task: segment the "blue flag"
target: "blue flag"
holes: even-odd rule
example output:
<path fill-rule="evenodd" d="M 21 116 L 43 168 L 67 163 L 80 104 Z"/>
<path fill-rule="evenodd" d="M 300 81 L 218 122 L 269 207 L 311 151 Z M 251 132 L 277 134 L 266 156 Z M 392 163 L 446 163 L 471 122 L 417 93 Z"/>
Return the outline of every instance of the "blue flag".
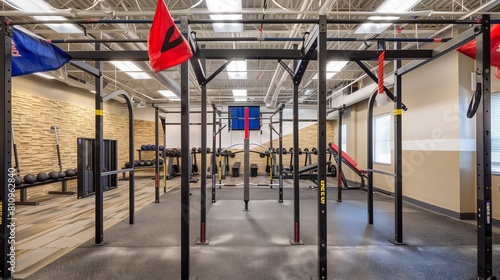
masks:
<path fill-rule="evenodd" d="M 12 40 L 12 76 L 18 76 L 40 72 L 54 70 L 58 69 L 70 60 L 72 57 L 56 46 L 48 42 L 38 38 L 33 37 L 18 30 L 14 29 Z"/>

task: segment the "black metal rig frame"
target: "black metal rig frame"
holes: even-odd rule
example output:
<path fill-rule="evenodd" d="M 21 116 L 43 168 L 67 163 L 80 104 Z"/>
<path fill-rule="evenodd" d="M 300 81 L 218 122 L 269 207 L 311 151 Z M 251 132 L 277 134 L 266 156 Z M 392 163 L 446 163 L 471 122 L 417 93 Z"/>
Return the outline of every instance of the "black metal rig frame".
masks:
<path fill-rule="evenodd" d="M 188 40 L 192 48 L 194 55 L 190 61 L 202 90 L 202 111 L 206 110 L 206 85 L 225 68 L 232 59 L 293 60 L 296 67 L 292 70 L 286 67 L 294 81 L 294 119 L 298 120 L 298 87 L 310 60 L 319 60 L 318 85 L 318 177 L 319 187 L 317 203 L 318 209 L 318 279 L 327 279 L 327 228 L 326 141 L 326 100 L 327 96 L 326 81 L 326 61 L 331 60 L 348 60 L 352 61 L 373 60 L 378 57 L 377 51 L 341 50 L 327 50 L 327 24 L 361 24 L 368 21 L 364 19 L 327 19 L 325 15 L 320 15 L 318 19 L 286 20 L 282 19 L 208 20 L 189 20 L 185 15 L 178 21 L 182 35 Z M 476 52 L 477 69 L 481 76 L 481 83 L 484 95 L 481 109 L 477 114 L 477 169 L 478 240 L 477 278 L 486 280 L 492 273 L 491 161 L 490 84 L 489 76 L 490 72 L 489 38 L 491 23 L 487 14 L 479 20 L 428 20 L 424 19 L 370 20 L 372 22 L 405 24 L 463 24 L 476 26 L 452 39 L 448 40 L 435 50 L 387 50 L 385 56 L 386 60 L 422 60 L 409 63 L 396 69 L 396 84 L 395 107 L 398 113 L 395 118 L 396 172 L 396 241 L 402 243 L 402 165 L 401 136 L 402 126 L 401 79 L 403 75 L 477 37 Z M 199 48 L 195 38 L 191 34 L 189 24 L 210 24 L 215 22 L 220 23 L 268 24 L 288 24 L 301 23 L 316 24 L 314 28 L 301 50 L 259 49 L 211 49 Z M 3 54 L 0 59 L 1 86 L 4 93 L 0 102 L 3 108 L 0 119 L 0 136 L 1 178 L 3 186 L 0 190 L 2 217 L 0 229 L 0 277 L 7 278 L 11 276 L 7 259 L 9 247 L 7 242 L 8 232 L 7 224 L 8 218 L 8 175 L 7 171 L 11 166 L 11 46 L 12 24 L 62 23 L 58 21 L 8 21 L 5 17 L 1 17 L 0 47 Z M 103 105 L 102 86 L 102 61 L 117 60 L 125 60 L 145 61 L 149 59 L 146 51 L 102 51 L 98 41 L 94 41 L 96 46 L 95 51 L 68 51 L 79 68 L 96 76 L 96 166 L 102 166 Z M 182 280 L 190 278 L 189 199 L 190 188 L 189 175 L 189 164 L 183 164 L 181 172 L 181 276 Z M 190 163 L 189 134 L 189 62 L 181 64 L 181 137 L 182 161 Z M 102 176 L 126 171 L 131 173 L 130 204 L 130 222 L 133 223 L 133 168 L 102 173 L 98 167 L 95 171 L 95 185 L 99 186 L 96 195 L 96 244 L 103 244 L 103 225 Z M 292 243 L 300 244 L 300 234 L 298 203 L 298 168 L 294 169 L 294 237 Z M 64 23 L 92 24 L 99 23 L 151 23 L 151 20 L 68 20 Z M 209 77 L 205 76 L 204 59 L 227 59 L 226 63 Z M 200 241 L 205 240 L 206 223 L 205 196 L 202 192 L 202 197 Z M 294 146 L 298 148 L 298 124 L 294 122 Z M 131 140 L 133 142 L 133 116 L 129 103 Z M 129 162 L 133 162 L 133 144 L 131 144 Z M 203 165 L 206 149 L 202 149 L 202 173 L 205 169 Z M 83 62 L 91 60 L 96 61 L 94 68 Z M 298 167 L 298 153 L 294 153 L 294 165 Z M 202 118 L 202 127 L 206 125 L 206 118 Z"/>

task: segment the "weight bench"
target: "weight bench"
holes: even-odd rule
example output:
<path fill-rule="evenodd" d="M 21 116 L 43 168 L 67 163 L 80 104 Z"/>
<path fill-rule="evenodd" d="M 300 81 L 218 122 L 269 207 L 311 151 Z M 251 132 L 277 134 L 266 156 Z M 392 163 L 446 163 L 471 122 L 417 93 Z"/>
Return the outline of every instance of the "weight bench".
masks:
<path fill-rule="evenodd" d="M 318 167 L 318 163 L 314 163 L 309 165 L 300 167 L 298 171 L 299 171 L 299 179 L 305 179 L 310 180 L 317 184 L 317 174 L 311 172 L 317 171 Z M 293 179 L 293 174 L 291 171 L 290 173 L 286 173 L 283 177 L 283 179 Z M 328 161 L 327 160 L 326 165 L 328 165 L 332 162 Z M 280 176 L 276 176 L 277 179 Z"/>
<path fill-rule="evenodd" d="M 361 181 L 361 188 L 362 190 L 365 186 L 365 179 L 367 179 L 367 172 L 366 170 L 362 170 L 357 167 L 357 162 L 353 159 L 346 153 L 342 150 L 342 160 L 354 173 L 360 177 Z M 330 147 L 337 163 L 338 163 L 338 146 L 335 144 L 331 144 Z M 345 188 L 349 188 L 347 181 L 344 176 L 343 174 L 340 174 L 341 177 Z"/>
<path fill-rule="evenodd" d="M 235 162 L 232 167 L 232 177 L 239 177 L 240 173 L 240 168 L 241 162 Z"/>
<path fill-rule="evenodd" d="M 77 178 L 77 175 L 73 175 L 75 176 L 71 176 L 57 179 L 49 179 L 46 181 L 40 181 L 30 184 L 28 184 L 24 183 L 18 186 L 14 186 L 16 190 L 20 190 L 20 200 L 15 202 L 16 205 L 29 205 L 34 206 L 39 205 L 39 201 L 29 201 L 27 198 L 27 188 L 39 186 L 49 184 L 61 182 L 62 183 L 62 187 L 61 191 L 59 191 L 49 192 L 49 194 L 53 193 L 54 194 L 74 194 L 74 192 L 67 191 L 67 184 L 66 186 L 67 181 L 69 181 Z"/>

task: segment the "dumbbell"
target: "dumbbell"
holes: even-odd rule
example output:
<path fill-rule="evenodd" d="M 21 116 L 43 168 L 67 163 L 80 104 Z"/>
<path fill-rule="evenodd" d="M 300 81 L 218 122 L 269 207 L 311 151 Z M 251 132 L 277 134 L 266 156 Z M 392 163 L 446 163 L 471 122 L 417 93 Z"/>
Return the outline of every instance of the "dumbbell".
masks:
<path fill-rule="evenodd" d="M 197 150 L 197 153 L 201 153 L 202 151 L 201 147 L 200 146 Z"/>
<path fill-rule="evenodd" d="M 211 153 L 211 150 L 208 146 L 206 150 L 207 154 Z"/>
<path fill-rule="evenodd" d="M 159 150 L 162 151 L 163 151 L 165 147 L 163 146 L 159 146 Z"/>
<path fill-rule="evenodd" d="M 131 168 L 131 166 L 130 162 L 127 162 L 124 164 L 125 168 Z"/>
<path fill-rule="evenodd" d="M 288 152 L 286 148 L 283 148 L 282 150 L 282 154 L 286 155 Z"/>
<path fill-rule="evenodd" d="M 145 161 L 141 160 L 139 162 L 138 160 L 138 165 L 141 166 L 145 166 Z"/>
<path fill-rule="evenodd" d="M 192 153 L 196 153 L 197 152 L 197 148 L 196 147 L 192 147 L 191 152 Z"/>
<path fill-rule="evenodd" d="M 147 150 L 147 145 L 141 145 L 141 150 Z"/>
<path fill-rule="evenodd" d="M 298 148 L 298 154 L 301 155 L 303 154 L 301 153 L 303 153 L 301 148 Z"/>
<path fill-rule="evenodd" d="M 318 155 L 318 151 L 317 148 L 313 147 L 311 151 L 314 155 Z"/>

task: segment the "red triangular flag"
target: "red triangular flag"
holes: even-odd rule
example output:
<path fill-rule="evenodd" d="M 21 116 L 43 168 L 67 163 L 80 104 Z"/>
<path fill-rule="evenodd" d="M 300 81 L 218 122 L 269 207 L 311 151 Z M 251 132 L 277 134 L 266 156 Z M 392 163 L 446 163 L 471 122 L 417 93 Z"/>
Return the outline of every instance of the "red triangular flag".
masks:
<path fill-rule="evenodd" d="M 148 37 L 148 54 L 150 59 L 150 63 L 155 72 L 158 72 L 176 65 L 183 63 L 192 57 L 191 49 L 188 43 L 175 24 L 163 0 L 158 0 L 156 11 Z"/>
<path fill-rule="evenodd" d="M 490 45 L 491 61 L 491 65 L 496 67 L 500 67 L 500 54 L 499 50 L 500 42 L 500 28 L 497 27 L 500 25 L 493 25 L 490 32 Z M 476 58 L 476 40 L 474 39 L 456 50 L 474 59 Z"/>

